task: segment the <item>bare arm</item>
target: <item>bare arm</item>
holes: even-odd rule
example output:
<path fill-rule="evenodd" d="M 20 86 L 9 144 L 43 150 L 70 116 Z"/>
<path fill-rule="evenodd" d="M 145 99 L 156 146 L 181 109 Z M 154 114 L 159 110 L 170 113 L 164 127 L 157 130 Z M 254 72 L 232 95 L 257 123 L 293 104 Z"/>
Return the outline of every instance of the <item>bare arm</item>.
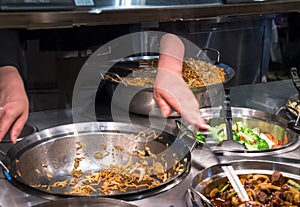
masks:
<path fill-rule="evenodd" d="M 161 109 L 162 113 L 164 117 L 168 117 L 173 109 L 179 113 L 190 123 L 202 129 L 206 129 L 207 125 L 204 119 L 200 115 L 199 109 L 199 105 L 194 95 L 182 78 L 182 63 L 185 51 L 183 42 L 175 35 L 171 34 L 166 34 L 161 38 L 160 47 L 160 56 L 158 64 L 158 70 L 154 85 L 154 97 L 158 104 Z"/>

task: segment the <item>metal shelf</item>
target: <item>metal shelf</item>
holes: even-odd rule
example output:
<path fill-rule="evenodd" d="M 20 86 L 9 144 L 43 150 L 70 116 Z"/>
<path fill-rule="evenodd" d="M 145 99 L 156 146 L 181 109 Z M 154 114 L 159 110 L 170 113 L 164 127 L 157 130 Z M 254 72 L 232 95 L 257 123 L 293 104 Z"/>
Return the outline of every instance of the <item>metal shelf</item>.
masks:
<path fill-rule="evenodd" d="M 272 0 L 274 1 L 253 2 L 249 3 L 229 4 L 220 3 L 202 4 L 189 4 L 181 5 L 159 6 L 150 6 L 146 5 L 134 6 L 122 6 L 96 7 L 81 7 L 75 10 L 59 10 L 55 11 L 51 10 L 47 11 L 43 10 L 39 11 L 4 11 L 0 12 L 0 28 L 14 28 L 37 29 L 58 28 L 62 28 L 78 26 L 112 25 L 119 24 L 128 24 L 146 22 L 165 22 L 174 21 L 197 20 L 233 16 L 259 15 L 268 14 L 294 12 L 300 12 L 300 0 Z"/>

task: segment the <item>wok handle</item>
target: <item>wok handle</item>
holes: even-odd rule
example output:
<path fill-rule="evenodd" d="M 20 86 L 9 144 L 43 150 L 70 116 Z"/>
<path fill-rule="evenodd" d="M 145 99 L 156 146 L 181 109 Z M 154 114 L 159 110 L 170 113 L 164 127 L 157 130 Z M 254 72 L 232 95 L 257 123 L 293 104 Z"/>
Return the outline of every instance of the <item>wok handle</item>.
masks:
<path fill-rule="evenodd" d="M 0 151 L 0 161 L 4 161 L 6 154 L 1 148 Z"/>
<path fill-rule="evenodd" d="M 11 177 L 10 172 L 8 168 L 3 162 L 6 156 L 6 153 L 2 150 L 0 148 L 0 164 L 3 169 L 3 173 L 5 177 L 8 181 L 12 181 L 12 175 Z"/>
<path fill-rule="evenodd" d="M 0 165 L 3 169 L 4 173 L 5 171 L 8 173 L 9 173 L 9 169 L 7 167 L 4 163 L 6 153 L 2 150 L 0 148 Z"/>
<path fill-rule="evenodd" d="M 118 74 L 110 72 L 105 73 L 107 74 L 100 73 L 102 79 L 104 80 L 108 80 L 108 77 L 107 79 L 106 75 L 111 79 L 113 80 L 115 78 L 117 79 L 122 83 L 127 86 L 128 85 Z"/>
<path fill-rule="evenodd" d="M 203 48 L 201 49 L 202 51 L 206 50 L 211 51 L 216 53 L 217 57 L 215 63 L 215 64 L 219 64 L 220 62 L 220 53 L 217 49 L 209 48 Z"/>

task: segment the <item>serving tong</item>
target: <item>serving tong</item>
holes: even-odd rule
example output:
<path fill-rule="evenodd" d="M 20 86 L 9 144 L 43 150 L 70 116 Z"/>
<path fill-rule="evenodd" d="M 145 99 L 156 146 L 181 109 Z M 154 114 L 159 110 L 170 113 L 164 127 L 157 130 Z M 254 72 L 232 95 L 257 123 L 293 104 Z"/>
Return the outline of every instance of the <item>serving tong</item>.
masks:
<path fill-rule="evenodd" d="M 300 79 L 298 75 L 298 72 L 296 67 L 292 67 L 290 70 L 290 72 L 292 79 L 294 85 L 298 92 L 298 100 L 300 100 Z"/>
<path fill-rule="evenodd" d="M 215 150 L 216 154 L 219 151 L 246 151 L 246 149 L 244 145 L 238 142 L 233 139 L 232 126 L 232 115 L 230 99 L 230 89 L 228 88 L 229 89 L 225 89 L 224 111 L 225 122 L 226 126 L 227 139 L 222 141 L 219 143 L 218 144 Z"/>
<path fill-rule="evenodd" d="M 277 115 L 283 110 L 290 110 L 288 111 L 296 117 L 297 118 L 293 121 L 290 121 L 289 123 L 289 127 L 298 131 L 300 131 L 300 125 L 299 127 L 300 118 L 300 114 L 298 110 L 294 107 L 287 105 L 289 104 L 285 104 L 279 108 L 275 113 L 275 115 Z M 298 71 L 296 67 L 292 67 L 290 70 L 290 73 L 292 80 L 293 83 L 298 92 L 295 102 L 296 102 L 297 106 L 300 104 L 300 79 L 298 73 Z"/>
<path fill-rule="evenodd" d="M 225 122 L 226 126 L 227 139 L 220 142 L 217 146 L 215 152 L 214 150 L 215 155 L 221 148 L 221 151 L 225 150 L 226 151 L 230 150 L 239 151 L 246 151 L 246 150 L 245 146 L 238 142 L 233 139 L 232 126 L 232 115 L 230 99 L 230 89 L 228 88 L 226 89 L 225 90 L 224 111 Z M 220 163 L 221 167 L 225 173 L 235 191 L 243 202 L 248 201 L 249 201 L 249 198 L 247 193 L 239 178 L 235 172 L 233 167 L 229 164 L 224 164 Z"/>
<path fill-rule="evenodd" d="M 232 116 L 230 100 L 230 89 L 225 89 L 224 112 L 225 121 L 226 125 L 227 139 L 221 142 L 217 145 L 216 149 L 212 150 L 213 155 L 214 155 L 216 160 L 225 173 L 227 177 L 235 191 L 238 195 L 242 202 L 249 202 L 250 200 L 246 191 L 244 187 L 231 164 L 220 161 L 219 156 L 223 154 L 223 152 L 232 151 L 246 151 L 245 146 L 238 142 L 233 140 L 232 129 Z M 195 189 L 191 187 L 188 193 L 194 192 L 199 198 L 200 196 L 201 201 L 205 203 L 209 206 L 213 206 L 209 200 L 202 194 Z M 185 132 L 189 132 L 193 136 L 196 141 L 197 137 L 194 132 L 196 128 L 193 126 L 194 130 L 193 131 L 187 127 L 179 121 L 176 121 L 177 127 L 181 130 L 179 123 L 185 128 Z M 203 131 L 203 134 L 208 135 L 211 133 L 208 131 Z M 195 147 L 195 144 L 192 146 Z"/>

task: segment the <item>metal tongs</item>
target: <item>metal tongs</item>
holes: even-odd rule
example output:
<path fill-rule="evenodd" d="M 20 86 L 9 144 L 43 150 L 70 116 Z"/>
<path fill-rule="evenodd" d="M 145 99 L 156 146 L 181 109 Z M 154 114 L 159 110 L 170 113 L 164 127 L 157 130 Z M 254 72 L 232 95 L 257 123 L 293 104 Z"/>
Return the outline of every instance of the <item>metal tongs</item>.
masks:
<path fill-rule="evenodd" d="M 294 85 L 298 92 L 298 101 L 300 98 L 300 79 L 298 75 L 298 72 L 296 67 L 292 67 L 290 70 L 290 72 L 292 79 Z"/>
<path fill-rule="evenodd" d="M 289 122 L 289 126 L 294 129 L 298 131 L 300 131 L 300 125 L 299 127 L 300 119 L 300 114 L 298 110 L 294 107 L 290 106 L 286 103 L 278 109 L 275 113 L 275 115 L 277 115 L 283 110 L 289 110 L 292 114 L 296 116 L 296 120 L 292 121 Z M 298 71 L 296 67 L 292 67 L 290 70 L 290 73 L 292 80 L 293 83 L 298 92 L 296 99 L 297 105 L 299 105 L 300 103 L 300 79 L 298 73 Z"/>
<path fill-rule="evenodd" d="M 222 151 L 245 151 L 246 149 L 244 145 L 238 142 L 233 139 L 232 128 L 232 116 L 230 98 L 230 89 L 225 89 L 224 111 L 225 122 L 226 126 L 227 139 L 222 141 L 217 145 L 216 150 L 215 152 Z"/>
<path fill-rule="evenodd" d="M 225 121 L 226 125 L 227 139 L 219 143 L 215 150 L 213 152 L 221 168 L 222 168 L 231 184 L 234 189 L 240 198 L 243 202 L 249 202 L 250 200 L 246 191 L 239 178 L 235 172 L 234 169 L 231 164 L 222 163 L 219 158 L 220 152 L 229 151 L 236 151 L 234 150 L 242 151 L 246 151 L 245 146 L 233 140 L 232 129 L 232 116 L 230 100 L 230 89 L 225 89 L 224 113 Z M 205 202 L 208 206 L 212 206 L 210 202 L 206 199 L 204 199 L 202 194 L 198 192 L 198 193 L 195 194 L 198 195 L 204 203 Z M 192 132 L 191 134 L 197 139 L 196 135 Z M 196 190 L 191 188 L 191 190 L 195 192 Z"/>
<path fill-rule="evenodd" d="M 230 89 L 225 89 L 224 111 L 225 121 L 226 125 L 227 139 L 223 141 L 222 141 L 218 144 L 217 149 L 223 151 L 223 150 L 228 151 L 234 150 L 241 151 L 246 151 L 245 146 L 238 142 L 234 140 L 233 141 L 232 124 L 232 116 L 230 98 Z M 221 164 L 221 166 L 234 189 L 243 202 L 248 201 L 249 201 L 249 198 L 247 193 L 235 172 L 232 166 L 233 165 L 227 165 Z M 218 151 L 214 151 L 215 154 Z"/>

